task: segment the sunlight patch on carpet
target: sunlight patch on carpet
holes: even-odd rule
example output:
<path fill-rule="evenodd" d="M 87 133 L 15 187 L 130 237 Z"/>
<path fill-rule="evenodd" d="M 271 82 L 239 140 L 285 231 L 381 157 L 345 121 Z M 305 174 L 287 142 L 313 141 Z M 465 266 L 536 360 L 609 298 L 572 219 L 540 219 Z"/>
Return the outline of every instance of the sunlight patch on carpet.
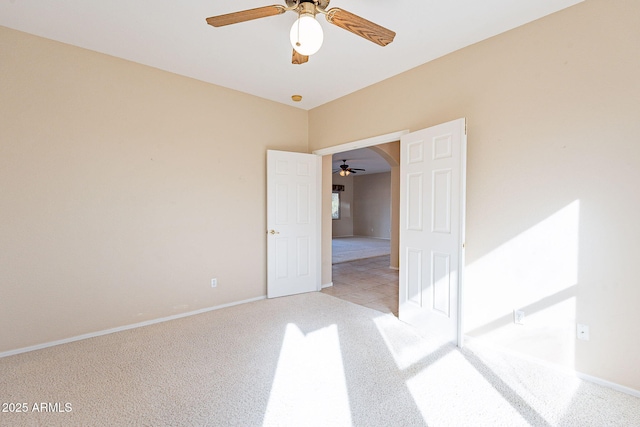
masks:
<path fill-rule="evenodd" d="M 337 325 L 333 325 L 305 334 L 295 324 L 288 324 L 282 346 L 264 419 L 264 426 L 280 425 L 315 426 L 326 426 L 351 425 L 351 414 Z"/>
<path fill-rule="evenodd" d="M 374 317 L 374 323 L 394 360 L 398 369 L 404 370 L 420 362 L 438 350 L 438 342 L 421 339 L 417 333 L 413 334 L 407 334 L 407 325 L 398 322 L 397 318 L 387 315 Z"/>
<path fill-rule="evenodd" d="M 469 420 L 481 418 L 483 425 L 505 425 L 503 420 L 509 420 L 509 426 L 526 426 L 530 425 L 514 408 L 507 403 L 503 397 L 474 367 L 469 364 L 459 352 L 451 352 L 407 381 L 407 386 L 427 425 L 468 425 Z M 431 387 L 424 387 L 428 383 Z"/>

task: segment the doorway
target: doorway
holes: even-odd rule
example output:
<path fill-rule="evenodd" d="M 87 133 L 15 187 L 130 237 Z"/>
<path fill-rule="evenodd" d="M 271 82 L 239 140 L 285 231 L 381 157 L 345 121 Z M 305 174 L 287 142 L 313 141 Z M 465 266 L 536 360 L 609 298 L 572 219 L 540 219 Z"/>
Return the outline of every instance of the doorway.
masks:
<path fill-rule="evenodd" d="M 402 166 L 398 166 L 398 176 L 402 167 L 401 183 L 405 197 L 401 207 L 404 225 L 397 230 L 405 236 L 402 248 L 398 246 L 403 255 L 400 273 L 400 300 L 399 315 L 401 319 L 419 328 L 424 328 L 429 335 L 443 331 L 443 342 L 455 342 L 462 347 L 462 313 L 464 262 L 464 230 L 466 174 L 466 119 L 460 119 L 412 133 L 403 131 L 314 151 L 315 154 L 324 156 L 322 170 L 323 204 L 322 263 L 322 288 L 332 286 L 333 274 L 331 260 L 331 215 L 330 194 L 332 169 L 329 155 L 352 149 L 372 146 L 401 140 Z M 432 246 L 445 234 L 452 234 L 451 247 Z M 448 319 L 447 329 L 437 326 L 436 317 L 442 315 Z M 422 231 L 426 233 L 418 239 L 406 237 Z"/>
<path fill-rule="evenodd" d="M 399 234 L 399 139 L 407 130 L 314 152 L 325 156 L 323 160 L 323 189 L 332 188 L 334 184 L 343 185 L 339 196 L 345 199 L 338 220 L 333 220 L 330 211 L 323 211 L 323 285 L 323 292 L 386 313 L 398 316 L 399 258 L 398 248 Z M 361 194 L 360 203 L 365 212 L 354 212 L 353 182 L 356 177 L 362 188 L 371 185 L 371 192 L 386 190 L 386 195 L 377 200 L 370 194 Z M 350 168 L 362 169 L 364 164 L 359 160 L 366 160 L 368 166 L 352 175 L 332 179 L 341 172 L 339 166 L 345 159 Z M 333 249 L 341 251 L 341 246 L 353 246 L 345 251 L 362 252 L 357 256 L 341 253 L 334 257 Z M 369 212 L 379 210 L 382 199 L 386 205 L 386 216 L 379 218 Z M 386 250 L 379 248 L 381 241 L 387 246 Z"/>
<path fill-rule="evenodd" d="M 399 295 L 398 268 L 391 269 L 391 240 L 392 228 L 395 235 L 397 227 L 392 227 L 392 217 L 396 219 L 399 206 L 392 206 L 392 195 L 399 191 L 397 179 L 392 181 L 392 167 L 397 168 L 399 159 L 399 141 L 373 147 L 361 148 L 332 155 L 332 280 L 333 286 L 325 288 L 323 292 L 351 302 L 398 316 Z M 391 161 L 382 156 L 379 152 L 393 156 Z M 398 258 L 397 245 L 394 245 L 394 260 Z"/>

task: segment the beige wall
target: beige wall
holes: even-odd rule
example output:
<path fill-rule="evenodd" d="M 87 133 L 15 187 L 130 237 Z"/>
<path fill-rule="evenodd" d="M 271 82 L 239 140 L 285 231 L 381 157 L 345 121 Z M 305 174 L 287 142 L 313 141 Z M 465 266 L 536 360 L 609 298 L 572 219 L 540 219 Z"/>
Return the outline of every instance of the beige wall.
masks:
<path fill-rule="evenodd" d="M 354 199 L 354 176 L 350 175 L 345 177 L 340 176 L 337 174 L 332 174 L 332 183 L 336 185 L 343 185 L 345 190 L 340 192 L 340 219 L 336 220 L 332 220 L 331 224 L 332 228 L 332 236 L 335 237 L 354 236 L 354 219 L 352 214 Z"/>
<path fill-rule="evenodd" d="M 388 162 L 391 167 L 391 215 L 390 220 L 391 226 L 391 241 L 390 268 L 399 269 L 399 249 L 400 197 L 400 141 L 393 142 L 371 147 L 371 149 L 375 151 Z"/>
<path fill-rule="evenodd" d="M 308 112 L 172 74 L 0 27 L 0 311 L 0 352 L 217 305 L 266 295 L 265 149 L 308 152 Z M 218 278 L 218 288 L 209 287 L 212 277 Z"/>
<path fill-rule="evenodd" d="M 640 44 L 640 1 L 587 0 L 583 3 L 452 54 L 310 111 L 310 150 L 407 129 L 416 130 L 461 117 L 468 118 L 467 230 L 465 332 L 474 337 L 640 390 L 640 372 L 636 365 L 640 350 L 639 273 L 636 260 L 640 258 L 638 214 L 640 203 L 633 190 L 640 180 L 640 86 L 640 56 L 637 51 Z M 591 341 L 575 340 L 575 321 L 590 325 Z M 513 326 L 512 309 L 525 309 L 526 326 Z"/>
<path fill-rule="evenodd" d="M 353 213 L 354 219 L 353 224 L 354 235 L 388 239 L 390 239 L 391 225 L 391 172 L 355 176 L 353 179 L 354 184 Z"/>

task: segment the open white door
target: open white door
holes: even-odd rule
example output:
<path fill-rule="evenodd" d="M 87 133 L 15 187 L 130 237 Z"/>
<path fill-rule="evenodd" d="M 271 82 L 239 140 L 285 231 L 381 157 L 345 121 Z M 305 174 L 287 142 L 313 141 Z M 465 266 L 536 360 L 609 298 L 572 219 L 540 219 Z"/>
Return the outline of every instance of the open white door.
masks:
<path fill-rule="evenodd" d="M 466 143 L 465 118 L 407 134 L 401 137 L 400 222 L 400 272 L 399 319 L 415 326 L 426 335 L 442 342 L 452 342 L 462 346 L 460 314 L 460 303 L 464 257 L 464 226 L 466 159 Z"/>
<path fill-rule="evenodd" d="M 320 290 L 320 226 L 321 222 L 320 209 L 321 197 L 320 188 L 321 178 L 320 171 L 321 157 L 317 155 L 267 150 L 267 297 L 271 298 Z"/>

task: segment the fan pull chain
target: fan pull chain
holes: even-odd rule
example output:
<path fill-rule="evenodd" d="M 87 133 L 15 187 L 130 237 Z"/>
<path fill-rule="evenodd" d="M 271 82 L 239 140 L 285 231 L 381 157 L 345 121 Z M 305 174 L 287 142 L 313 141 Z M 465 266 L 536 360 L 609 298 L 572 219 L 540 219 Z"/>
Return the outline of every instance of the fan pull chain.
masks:
<path fill-rule="evenodd" d="M 300 24 L 300 15 L 299 13 L 299 17 L 297 21 L 297 37 L 296 46 L 299 47 L 301 46 L 300 41 L 299 34 L 300 36 L 300 28 L 299 30 Z"/>

